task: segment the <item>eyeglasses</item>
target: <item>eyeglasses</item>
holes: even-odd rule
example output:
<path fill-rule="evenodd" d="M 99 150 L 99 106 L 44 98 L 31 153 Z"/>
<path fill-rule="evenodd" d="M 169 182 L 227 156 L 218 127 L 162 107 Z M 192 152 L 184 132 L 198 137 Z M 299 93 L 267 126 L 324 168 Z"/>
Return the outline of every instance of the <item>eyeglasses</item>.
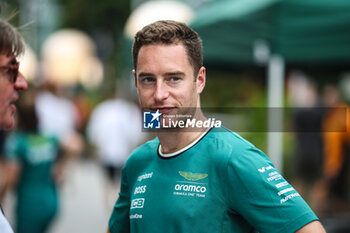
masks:
<path fill-rule="evenodd" d="M 8 78 L 8 79 L 11 83 L 15 83 L 17 79 L 19 71 L 19 62 L 15 61 L 14 64 L 12 64 L 4 66 L 0 66 L 0 68 L 1 74 Z"/>

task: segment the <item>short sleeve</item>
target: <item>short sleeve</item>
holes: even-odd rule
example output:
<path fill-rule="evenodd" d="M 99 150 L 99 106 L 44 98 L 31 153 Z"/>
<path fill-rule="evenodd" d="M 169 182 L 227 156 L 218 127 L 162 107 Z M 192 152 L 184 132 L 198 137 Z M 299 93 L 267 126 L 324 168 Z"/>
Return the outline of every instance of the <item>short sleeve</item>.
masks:
<path fill-rule="evenodd" d="M 228 198 L 232 211 L 242 216 L 257 230 L 261 233 L 291 233 L 296 231 L 308 223 L 317 219 L 317 217 L 306 203 L 293 187 L 288 183 L 274 166 L 264 153 L 254 147 L 248 147 L 233 154 L 228 162 L 227 171 L 229 183 Z"/>
<path fill-rule="evenodd" d="M 130 196 L 128 186 L 127 178 L 125 170 L 125 166 L 122 172 L 121 185 L 121 190 L 117 201 L 112 212 L 111 216 L 109 220 L 109 229 L 111 233 L 129 233 L 130 231 L 129 215 L 130 203 Z"/>

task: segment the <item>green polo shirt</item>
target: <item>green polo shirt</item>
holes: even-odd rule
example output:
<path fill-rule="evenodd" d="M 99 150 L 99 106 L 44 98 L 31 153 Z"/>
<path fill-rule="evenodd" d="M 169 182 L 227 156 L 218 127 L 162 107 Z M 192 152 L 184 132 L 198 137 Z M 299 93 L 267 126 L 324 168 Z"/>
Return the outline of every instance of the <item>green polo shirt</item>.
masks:
<path fill-rule="evenodd" d="M 193 232 L 198 233 L 222 233 L 226 232 L 237 233 L 259 232 L 264 233 L 285 233 L 294 232 L 310 222 L 318 219 L 302 198 L 274 167 L 268 157 L 261 151 L 235 133 L 223 128 L 214 128 L 204 134 L 196 141 L 187 147 L 175 153 L 168 155 L 162 155 L 158 138 L 143 145 L 134 151 L 123 169 L 120 194 L 109 221 L 109 228 L 112 233 L 130 232 L 135 233 L 162 233 L 166 232 L 181 233 Z"/>

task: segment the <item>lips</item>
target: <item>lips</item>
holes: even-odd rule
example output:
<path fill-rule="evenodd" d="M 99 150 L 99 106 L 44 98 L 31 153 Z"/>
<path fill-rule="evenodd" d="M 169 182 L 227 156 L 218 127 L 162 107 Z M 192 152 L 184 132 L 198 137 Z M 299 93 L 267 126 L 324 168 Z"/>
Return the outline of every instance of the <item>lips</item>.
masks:
<path fill-rule="evenodd" d="M 160 110 L 158 111 L 162 113 L 163 114 L 164 114 L 168 113 L 175 109 L 175 107 L 165 106 L 167 107 L 154 107 L 153 106 L 152 111 L 155 111 Z"/>
<path fill-rule="evenodd" d="M 18 93 L 14 93 L 14 95 L 13 95 L 9 104 L 11 108 L 11 109 L 16 110 L 15 102 L 19 99 Z"/>
<path fill-rule="evenodd" d="M 16 107 L 15 104 L 11 103 L 13 104 L 9 104 L 11 105 L 9 106 L 11 110 L 11 111 L 15 112 L 16 111 Z"/>
<path fill-rule="evenodd" d="M 19 96 L 17 92 L 16 92 L 12 95 L 11 102 L 11 103 L 15 103 L 19 98 Z"/>

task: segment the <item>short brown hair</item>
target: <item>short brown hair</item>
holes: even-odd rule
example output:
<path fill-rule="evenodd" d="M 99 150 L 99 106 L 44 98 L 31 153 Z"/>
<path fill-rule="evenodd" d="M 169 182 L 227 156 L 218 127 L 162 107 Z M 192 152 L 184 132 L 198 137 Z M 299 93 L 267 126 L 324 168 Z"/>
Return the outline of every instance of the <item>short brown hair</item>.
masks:
<path fill-rule="evenodd" d="M 135 71 L 137 67 L 138 55 L 140 50 L 142 46 L 147 45 L 158 44 L 156 43 L 168 45 L 180 43 L 184 45 L 187 56 L 188 56 L 189 62 L 194 68 L 194 76 L 198 73 L 200 68 L 203 66 L 202 47 L 202 42 L 197 33 L 183 23 L 178 22 L 170 20 L 162 20 L 148 25 L 136 33 L 132 50 L 133 56 L 133 60 Z"/>
<path fill-rule="evenodd" d="M 2 19 L 0 19 L 0 54 L 13 55 L 17 57 L 23 53 L 24 53 L 24 45 L 22 37 L 20 35 L 14 27 L 6 21 Z"/>

